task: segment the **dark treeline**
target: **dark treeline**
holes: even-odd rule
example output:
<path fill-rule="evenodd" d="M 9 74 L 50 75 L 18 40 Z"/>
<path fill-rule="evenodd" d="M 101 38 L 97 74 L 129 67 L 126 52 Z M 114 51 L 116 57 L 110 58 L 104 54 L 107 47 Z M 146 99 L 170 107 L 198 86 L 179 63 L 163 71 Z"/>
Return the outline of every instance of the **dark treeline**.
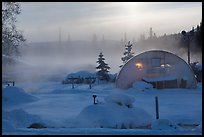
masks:
<path fill-rule="evenodd" d="M 150 28 L 150 34 L 148 38 L 144 38 L 146 37 L 143 35 L 141 35 L 139 39 L 136 43 L 135 46 L 136 46 L 135 49 L 136 51 L 141 49 L 142 47 L 143 51 L 147 50 L 156 49 L 166 50 L 178 55 L 179 56 L 183 58 L 184 60 L 186 59 L 185 57 L 188 49 L 186 37 L 181 34 L 182 30 L 183 31 L 182 29 L 180 33 L 171 34 L 169 35 L 163 34 L 165 35 L 156 37 L 156 33 L 153 33 L 152 28 Z M 193 26 L 192 30 L 186 30 L 186 34 L 189 35 L 190 35 L 190 47 L 191 57 L 195 59 L 192 60 L 201 62 L 202 60 L 202 21 L 199 26 L 198 24 L 195 28 Z M 197 57 L 197 61 L 196 59 Z"/>

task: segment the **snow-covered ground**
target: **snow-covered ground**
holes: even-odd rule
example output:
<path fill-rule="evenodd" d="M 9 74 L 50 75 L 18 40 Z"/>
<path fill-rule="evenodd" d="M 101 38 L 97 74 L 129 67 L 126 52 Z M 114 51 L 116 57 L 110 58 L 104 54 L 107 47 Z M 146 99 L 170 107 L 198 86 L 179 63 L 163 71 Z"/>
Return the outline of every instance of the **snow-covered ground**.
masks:
<path fill-rule="evenodd" d="M 198 87 L 195 89 L 166 89 L 158 90 L 151 88 L 141 88 L 145 85 L 139 86 L 135 84 L 132 88 L 125 90 L 117 89 L 113 83 L 101 83 L 96 82 L 90 90 L 88 84 L 77 84 L 73 90 L 71 84 L 61 84 L 61 80 L 60 82 L 55 82 L 31 83 L 33 82 L 16 83 L 14 87 L 10 87 L 2 86 L 3 91 L 2 102 L 2 133 L 5 134 L 62 134 L 136 134 L 134 135 L 143 134 L 147 135 L 154 134 L 202 134 L 202 84 L 198 82 Z M 33 123 L 43 123 L 47 128 L 38 129 L 26 128 Z M 159 110 L 159 120 L 156 120 L 155 103 L 155 96 L 158 96 Z M 97 104 L 94 105 L 93 95 L 97 95 L 96 100 Z"/>

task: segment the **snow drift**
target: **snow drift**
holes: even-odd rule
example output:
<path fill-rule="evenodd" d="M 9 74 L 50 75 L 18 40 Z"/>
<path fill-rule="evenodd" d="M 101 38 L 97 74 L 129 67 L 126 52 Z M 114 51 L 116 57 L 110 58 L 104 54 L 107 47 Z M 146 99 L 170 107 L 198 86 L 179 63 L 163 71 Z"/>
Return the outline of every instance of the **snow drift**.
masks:
<path fill-rule="evenodd" d="M 20 104 L 27 103 L 34 101 L 35 101 L 38 99 L 34 96 L 30 95 L 30 94 L 25 92 L 24 89 L 14 86 L 8 86 L 5 88 L 3 88 L 2 98 L 3 98 L 2 104 L 5 105 L 16 105 Z"/>
<path fill-rule="evenodd" d="M 8 111 L 4 109 L 3 108 L 2 115 L 2 129 L 8 129 L 21 128 L 25 128 L 29 126 L 31 124 L 35 122 L 43 123 L 42 122 L 42 121 L 40 117 L 36 115 L 33 115 L 29 114 L 22 109 L 17 109 L 9 111 Z"/>
<path fill-rule="evenodd" d="M 139 91 L 144 91 L 148 89 L 153 89 L 153 85 L 142 81 L 136 81 L 132 84 L 132 88 L 133 88 Z"/>

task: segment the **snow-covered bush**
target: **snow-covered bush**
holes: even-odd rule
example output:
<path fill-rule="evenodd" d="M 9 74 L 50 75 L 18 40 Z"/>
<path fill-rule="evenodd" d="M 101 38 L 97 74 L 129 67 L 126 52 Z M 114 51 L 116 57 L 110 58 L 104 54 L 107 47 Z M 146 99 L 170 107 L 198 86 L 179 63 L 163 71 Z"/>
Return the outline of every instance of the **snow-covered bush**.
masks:
<path fill-rule="evenodd" d="M 108 103 L 114 103 L 119 105 L 122 106 L 132 107 L 133 105 L 132 104 L 135 100 L 135 98 L 124 93 L 112 93 L 114 94 L 110 94 L 110 95 L 105 97 L 104 100 Z"/>
<path fill-rule="evenodd" d="M 202 82 L 202 64 L 201 64 L 197 62 L 194 62 L 190 64 L 193 71 L 195 75 L 198 82 Z"/>
<path fill-rule="evenodd" d="M 148 89 L 152 89 L 153 87 L 153 85 L 142 81 L 136 81 L 132 84 L 132 88 L 136 89 L 138 91 L 144 91 Z"/>
<path fill-rule="evenodd" d="M 106 102 L 102 104 L 90 105 L 86 107 L 77 115 L 76 119 L 73 123 L 72 127 L 95 128 L 150 128 L 151 121 L 152 117 L 144 110 L 141 108 L 135 107 L 131 104 L 134 102 L 134 98 L 125 94 L 119 93 L 118 94 L 114 93 L 104 98 Z"/>
<path fill-rule="evenodd" d="M 76 118 L 76 122 L 75 126 L 77 127 L 92 128 L 146 128 L 144 127 L 148 128 L 150 126 L 151 122 L 151 116 L 144 110 L 143 109 L 134 107 L 135 108 L 130 108 L 113 104 L 106 104 L 100 105 L 102 104 L 98 104 L 96 105 L 90 105 L 84 108 Z"/>

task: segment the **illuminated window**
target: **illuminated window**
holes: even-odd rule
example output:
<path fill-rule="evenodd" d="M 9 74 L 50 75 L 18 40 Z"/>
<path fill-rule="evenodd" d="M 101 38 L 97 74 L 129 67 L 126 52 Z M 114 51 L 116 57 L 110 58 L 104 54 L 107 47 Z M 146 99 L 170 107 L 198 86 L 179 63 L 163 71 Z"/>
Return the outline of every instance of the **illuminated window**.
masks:
<path fill-rule="evenodd" d="M 160 67 L 161 65 L 161 58 L 152 58 L 151 63 L 152 67 Z"/>
<path fill-rule="evenodd" d="M 135 63 L 135 66 L 139 69 L 143 69 L 143 64 L 141 63 Z"/>

